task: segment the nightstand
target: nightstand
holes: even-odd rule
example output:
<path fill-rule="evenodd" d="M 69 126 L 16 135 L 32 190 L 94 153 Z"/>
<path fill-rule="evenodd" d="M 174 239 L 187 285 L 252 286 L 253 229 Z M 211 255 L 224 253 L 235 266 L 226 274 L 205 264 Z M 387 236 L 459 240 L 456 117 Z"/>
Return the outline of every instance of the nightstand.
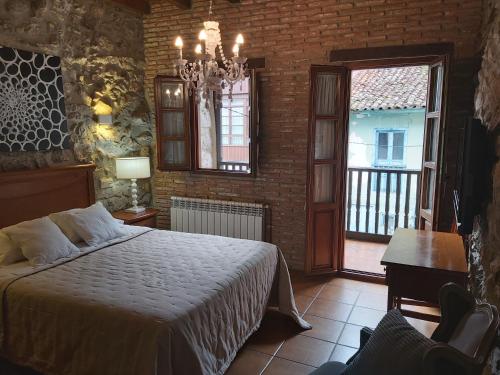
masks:
<path fill-rule="evenodd" d="M 117 219 L 123 220 L 125 224 L 129 225 L 150 227 L 155 229 L 157 226 L 157 217 L 159 210 L 151 208 L 147 208 L 144 212 L 138 213 L 127 212 L 123 210 L 112 213 L 112 216 Z"/>

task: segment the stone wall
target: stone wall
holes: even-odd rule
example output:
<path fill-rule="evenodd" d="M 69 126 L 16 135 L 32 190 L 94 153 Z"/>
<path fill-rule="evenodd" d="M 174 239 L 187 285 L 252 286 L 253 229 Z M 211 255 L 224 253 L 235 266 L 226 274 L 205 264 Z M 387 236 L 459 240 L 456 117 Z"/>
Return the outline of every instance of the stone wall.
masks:
<path fill-rule="evenodd" d="M 95 183 L 97 196 L 111 210 L 123 208 L 130 203 L 129 181 L 117 181 L 114 177 L 114 158 L 119 156 L 150 155 L 152 138 L 149 111 L 144 95 L 144 63 L 142 15 L 102 0 L 0 0 L 0 45 L 61 56 L 68 126 L 71 134 L 72 148 L 64 151 L 0 153 L 0 171 L 89 162 L 96 163 Z M 99 102 L 112 106 L 114 123 L 111 127 L 98 125 L 95 109 Z M 149 202 L 151 189 L 148 181 L 141 181 L 142 201 Z"/>
<path fill-rule="evenodd" d="M 169 227 L 168 209 L 170 196 L 179 195 L 206 198 L 264 202 L 270 204 L 272 212 L 272 241 L 281 247 L 291 268 L 303 268 L 305 255 L 306 225 L 305 201 L 306 197 L 308 116 L 309 106 L 309 73 L 311 64 L 328 64 L 328 54 L 334 49 L 338 49 L 441 42 L 455 43 L 456 59 L 466 61 L 476 56 L 481 20 L 481 0 L 269 0 L 243 0 L 240 5 L 221 0 L 214 2 L 214 17 L 220 24 L 227 55 L 238 32 L 244 33 L 246 42 L 241 52 L 246 56 L 253 58 L 266 57 L 266 69 L 260 73 L 261 99 L 261 136 L 259 172 L 256 178 L 217 177 L 183 172 L 156 173 L 154 184 L 155 192 L 155 205 L 162 209 L 159 222 L 162 227 Z M 146 87 L 153 100 L 153 79 L 158 74 L 172 74 L 174 61 L 178 53 L 173 45 L 176 35 L 183 35 L 186 53 L 195 49 L 197 33 L 208 13 L 208 0 L 193 0 L 193 10 L 180 10 L 167 1 L 152 0 L 152 14 L 145 16 Z M 452 164 L 456 161 L 457 133 L 452 129 L 458 122 L 450 120 L 447 134 L 452 135 L 446 149 L 447 175 L 442 186 L 447 193 L 442 200 L 443 229 L 449 229 L 452 209 L 450 193 L 455 173 Z M 463 64 L 452 72 L 455 94 L 451 107 L 473 111 L 473 79 L 475 71 Z M 463 98 L 468 98 L 468 102 L 462 107 Z"/>
<path fill-rule="evenodd" d="M 477 116 L 489 130 L 492 147 L 491 153 L 496 160 L 491 172 L 491 185 L 489 201 L 485 205 L 483 213 L 476 218 L 475 228 L 471 241 L 471 270 L 473 282 L 473 289 L 478 299 L 493 303 L 500 308 L 500 161 L 500 100 L 500 0 L 488 0 L 484 2 L 483 23 L 483 56 L 475 102 Z M 492 373 L 500 375 L 500 350 L 498 346 L 494 351 L 491 362 Z"/>

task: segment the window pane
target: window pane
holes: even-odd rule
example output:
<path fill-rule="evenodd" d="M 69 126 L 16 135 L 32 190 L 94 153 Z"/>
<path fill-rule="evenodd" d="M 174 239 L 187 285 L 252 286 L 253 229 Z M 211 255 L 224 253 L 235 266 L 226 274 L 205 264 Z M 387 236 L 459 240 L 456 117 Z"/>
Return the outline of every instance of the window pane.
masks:
<path fill-rule="evenodd" d="M 336 106 L 335 108 L 336 101 L 337 79 L 337 74 L 325 73 L 321 73 L 317 75 L 315 85 L 316 83 L 316 115 L 336 115 Z"/>
<path fill-rule="evenodd" d="M 314 168 L 314 202 L 333 202 L 333 167 L 329 165 L 316 165 Z"/>
<path fill-rule="evenodd" d="M 427 150 L 426 157 L 426 161 L 437 161 L 438 147 L 439 138 L 438 140 L 439 124 L 439 118 L 430 118 L 427 120 L 426 139 L 426 144 Z"/>
<path fill-rule="evenodd" d="M 244 127 L 242 126 L 232 126 L 232 134 L 239 135 L 243 135 L 244 133 Z"/>
<path fill-rule="evenodd" d="M 433 210 L 434 198 L 436 174 L 435 170 L 431 169 L 426 169 L 427 175 L 425 180 L 426 186 L 427 191 L 426 200 L 423 205 L 423 208 Z"/>
<path fill-rule="evenodd" d="M 326 159 L 333 158 L 334 153 L 335 127 L 335 121 L 331 120 L 318 120 L 316 123 L 315 146 L 315 159 Z"/>
<path fill-rule="evenodd" d="M 245 125 L 244 124 L 244 117 L 239 115 L 239 114 L 233 112 L 232 121 L 231 120 L 232 125 L 241 126 Z"/>
<path fill-rule="evenodd" d="M 185 163 L 185 141 L 165 141 L 163 144 L 163 148 L 164 152 L 163 152 L 166 163 L 174 165 L 181 165 Z"/>
<path fill-rule="evenodd" d="M 385 132 L 379 132 L 378 135 L 378 143 L 377 147 L 378 157 L 379 160 L 387 160 L 388 158 L 388 136 L 389 134 Z"/>
<path fill-rule="evenodd" d="M 202 169 L 219 169 L 231 171 L 241 171 L 249 174 L 250 149 L 249 140 L 244 136 L 250 134 L 250 109 L 248 105 L 250 96 L 249 89 L 250 78 L 247 78 L 242 84 L 238 83 L 233 87 L 233 100 L 229 100 L 229 87 L 223 90 L 222 98 L 223 108 L 215 108 L 212 97 L 207 110 L 205 101 L 200 102 L 198 120 L 199 148 L 198 153 L 199 157 L 198 164 Z"/>
<path fill-rule="evenodd" d="M 184 112 L 163 112 L 162 117 L 162 136 L 178 136 L 180 137 L 184 136 Z"/>
<path fill-rule="evenodd" d="M 161 86 L 162 104 L 163 108 L 184 108 L 184 98 L 183 83 L 162 83 Z"/>
<path fill-rule="evenodd" d="M 404 133 L 402 132 L 394 132 L 393 135 L 393 143 L 392 160 L 397 161 L 403 161 L 404 155 Z"/>
<path fill-rule="evenodd" d="M 232 136 L 232 140 L 231 144 L 234 145 L 242 145 L 244 144 L 243 140 L 243 137 L 241 136 Z"/>

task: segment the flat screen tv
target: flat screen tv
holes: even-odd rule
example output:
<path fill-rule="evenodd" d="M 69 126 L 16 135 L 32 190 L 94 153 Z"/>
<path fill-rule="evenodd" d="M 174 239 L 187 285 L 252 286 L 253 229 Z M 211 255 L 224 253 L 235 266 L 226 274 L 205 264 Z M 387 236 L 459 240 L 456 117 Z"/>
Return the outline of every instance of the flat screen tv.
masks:
<path fill-rule="evenodd" d="M 463 142 L 459 153 L 458 168 L 459 174 L 456 179 L 458 183 L 454 191 L 454 208 L 458 231 L 460 234 L 465 235 L 472 233 L 474 220 L 474 217 L 479 214 L 487 196 L 491 185 L 491 178 L 492 156 L 490 141 L 488 136 L 486 127 L 482 125 L 480 120 L 475 119 L 471 119 L 466 122 L 464 130 Z"/>

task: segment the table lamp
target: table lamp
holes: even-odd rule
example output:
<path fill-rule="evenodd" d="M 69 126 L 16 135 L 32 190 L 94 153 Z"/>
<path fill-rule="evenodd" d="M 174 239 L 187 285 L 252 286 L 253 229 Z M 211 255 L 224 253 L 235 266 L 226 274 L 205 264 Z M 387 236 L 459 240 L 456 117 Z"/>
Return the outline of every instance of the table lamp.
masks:
<path fill-rule="evenodd" d="M 136 213 L 144 212 L 146 208 L 138 206 L 137 195 L 137 188 L 136 179 L 150 178 L 150 162 L 149 157 L 128 157 L 124 158 L 116 158 L 116 177 L 119 179 L 131 179 L 132 205 L 134 205 L 125 211 Z"/>

